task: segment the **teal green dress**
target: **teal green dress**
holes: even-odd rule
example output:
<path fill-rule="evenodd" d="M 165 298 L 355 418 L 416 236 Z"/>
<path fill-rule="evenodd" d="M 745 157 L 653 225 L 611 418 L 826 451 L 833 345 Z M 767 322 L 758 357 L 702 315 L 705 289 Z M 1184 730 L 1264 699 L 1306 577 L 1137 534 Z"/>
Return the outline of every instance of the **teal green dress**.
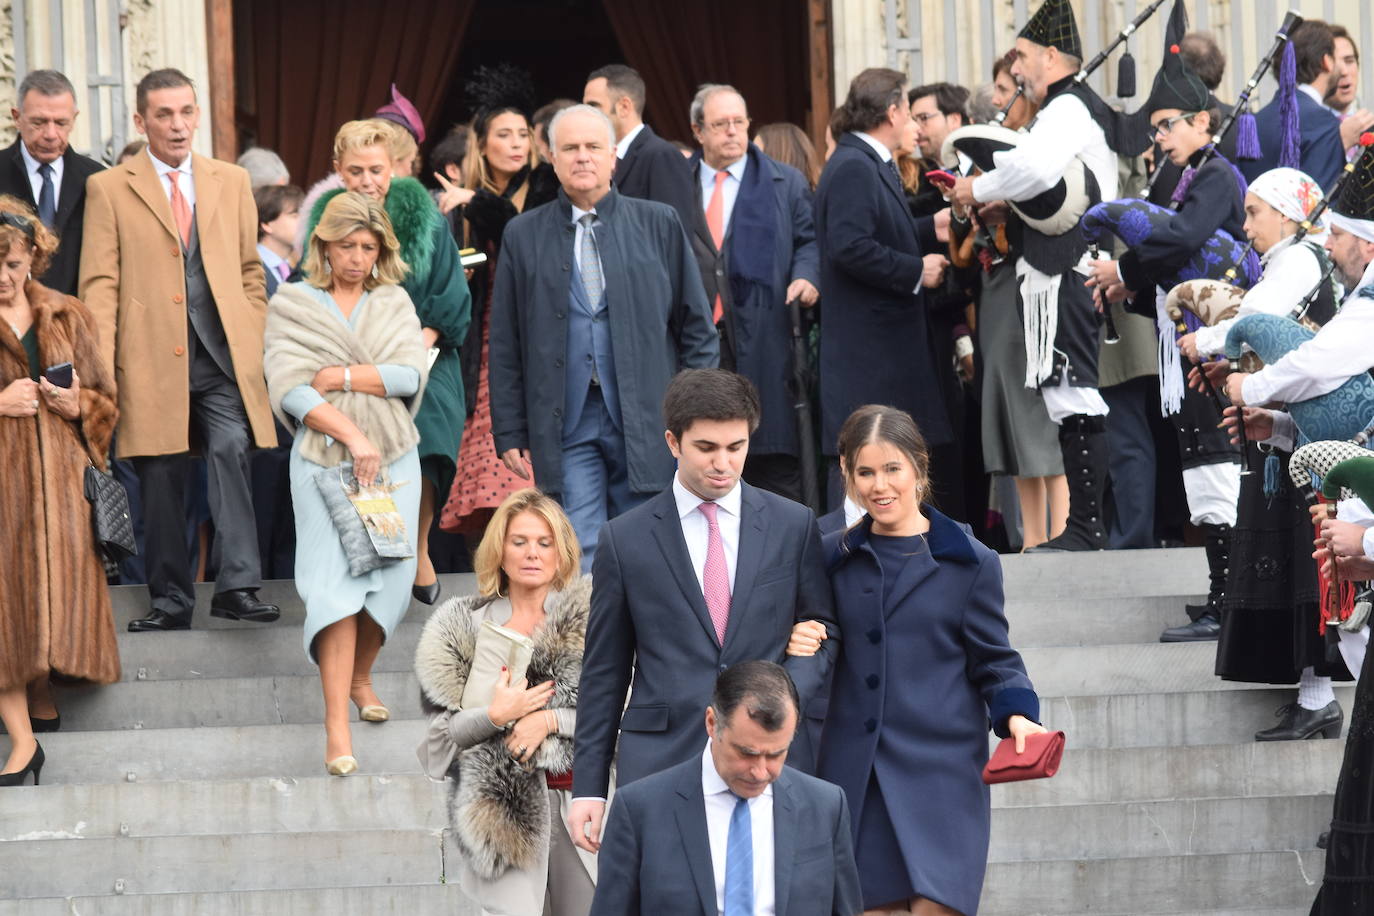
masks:
<path fill-rule="evenodd" d="M 420 434 L 418 450 L 423 476 L 435 486 L 438 507 L 447 498 L 456 470 L 456 462 L 466 416 L 466 400 L 458 352 L 466 336 L 471 316 L 471 296 L 456 245 L 447 224 L 426 189 L 413 178 L 393 179 L 384 205 L 401 246 L 402 257 L 410 269 L 402 286 L 414 303 L 421 325 L 437 331 L 440 354 L 431 368 L 415 424 Z M 327 204 L 341 189 L 323 194 L 311 211 L 307 240 L 311 236 Z"/>

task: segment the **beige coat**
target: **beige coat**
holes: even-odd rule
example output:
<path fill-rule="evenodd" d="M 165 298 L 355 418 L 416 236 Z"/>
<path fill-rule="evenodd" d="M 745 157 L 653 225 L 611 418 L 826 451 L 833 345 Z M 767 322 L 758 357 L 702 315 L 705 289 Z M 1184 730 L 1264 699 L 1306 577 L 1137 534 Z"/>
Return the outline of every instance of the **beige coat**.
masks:
<path fill-rule="evenodd" d="M 88 179 L 80 276 L 80 297 L 98 321 L 102 358 L 115 375 L 120 415 L 117 443 L 118 457 L 176 454 L 189 450 L 189 387 L 188 332 L 183 255 L 167 194 L 146 152 Z M 264 275 L 256 249 L 257 216 L 246 171 L 234 165 L 193 154 L 192 168 L 196 194 L 195 216 L 206 274 L 228 342 L 237 383 L 258 448 L 277 444 L 263 373 L 263 343 L 266 314 Z"/>

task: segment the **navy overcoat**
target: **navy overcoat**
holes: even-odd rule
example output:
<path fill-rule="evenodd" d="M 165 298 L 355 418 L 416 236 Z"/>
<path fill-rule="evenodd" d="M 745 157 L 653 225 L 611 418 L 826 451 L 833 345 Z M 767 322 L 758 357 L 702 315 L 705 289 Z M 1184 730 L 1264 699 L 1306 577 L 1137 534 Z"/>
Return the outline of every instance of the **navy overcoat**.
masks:
<path fill-rule="evenodd" d="M 971 916 L 976 913 L 985 871 L 989 838 L 990 795 L 980 776 L 988 755 L 988 727 L 1005 737 L 1006 719 L 1016 713 L 1038 721 L 1039 703 L 1018 653 L 1011 647 L 1003 605 L 1002 573 L 998 555 L 974 539 L 967 528 L 927 506 L 929 551 L 910 557 L 899 572 L 885 608 L 883 573 L 869 541 L 871 518 L 823 538 L 842 639 L 819 754 L 818 776 L 841 786 L 849 800 L 856 843 L 873 811 L 864 809 L 871 779 L 876 779 L 899 845 L 898 853 L 915 892 Z M 870 899 L 870 892 L 890 863 L 859 860 L 865 908 L 894 901 Z"/>

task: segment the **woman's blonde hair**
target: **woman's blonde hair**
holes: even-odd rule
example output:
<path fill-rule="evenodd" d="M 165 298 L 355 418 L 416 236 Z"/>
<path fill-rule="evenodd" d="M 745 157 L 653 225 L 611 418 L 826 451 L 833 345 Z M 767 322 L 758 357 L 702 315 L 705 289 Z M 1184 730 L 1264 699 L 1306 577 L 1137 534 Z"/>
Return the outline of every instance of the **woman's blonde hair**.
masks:
<path fill-rule="evenodd" d="M 359 229 L 370 230 L 379 242 L 379 253 L 373 274 L 364 279 L 364 289 L 371 290 L 382 285 L 399 284 L 406 278 L 408 267 L 401 257 L 400 246 L 382 203 L 357 192 L 346 191 L 336 195 L 326 206 L 317 225 L 309 238 L 302 269 L 309 283 L 319 289 L 327 289 L 331 282 L 331 274 L 326 255 L 326 245 L 343 239 Z"/>
<path fill-rule="evenodd" d="M 392 160 L 398 158 L 395 151 L 400 142 L 397 138 L 397 134 L 404 134 L 409 140 L 409 133 L 382 119 L 367 119 L 347 122 L 340 127 L 336 134 L 333 147 L 333 159 L 336 166 L 341 163 L 345 154 L 376 146 L 383 146 Z M 415 148 L 414 140 L 410 139 L 411 150 Z"/>
<path fill-rule="evenodd" d="M 13 245 L 19 243 L 32 254 L 31 275 L 40 276 L 46 271 L 59 244 L 58 236 L 45 226 L 26 203 L 11 195 L 0 195 L 0 230 L 0 257 L 8 255 Z"/>
<path fill-rule="evenodd" d="M 581 550 L 570 522 L 558 503 L 536 488 L 523 488 L 509 495 L 494 512 L 473 558 L 473 565 L 477 576 L 479 593 L 486 597 L 508 594 L 508 578 L 501 567 L 507 533 L 512 519 L 524 512 L 532 513 L 544 521 L 552 533 L 558 564 L 552 586 L 553 590 L 563 590 L 577 575 L 580 568 Z"/>

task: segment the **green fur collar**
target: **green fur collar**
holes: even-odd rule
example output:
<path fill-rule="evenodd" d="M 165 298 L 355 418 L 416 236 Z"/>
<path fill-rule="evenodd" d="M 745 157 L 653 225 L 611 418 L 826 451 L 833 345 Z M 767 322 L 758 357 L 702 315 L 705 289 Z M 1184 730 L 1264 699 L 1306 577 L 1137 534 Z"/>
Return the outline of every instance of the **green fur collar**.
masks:
<path fill-rule="evenodd" d="M 385 208 L 401 247 L 402 258 L 410 268 L 405 285 L 423 285 L 428 278 L 435 250 L 435 226 L 441 217 L 428 192 L 421 183 L 412 178 L 393 178 L 385 202 Z M 328 202 L 344 190 L 336 189 L 324 193 L 315 203 L 310 214 L 307 239 L 312 235 Z"/>

